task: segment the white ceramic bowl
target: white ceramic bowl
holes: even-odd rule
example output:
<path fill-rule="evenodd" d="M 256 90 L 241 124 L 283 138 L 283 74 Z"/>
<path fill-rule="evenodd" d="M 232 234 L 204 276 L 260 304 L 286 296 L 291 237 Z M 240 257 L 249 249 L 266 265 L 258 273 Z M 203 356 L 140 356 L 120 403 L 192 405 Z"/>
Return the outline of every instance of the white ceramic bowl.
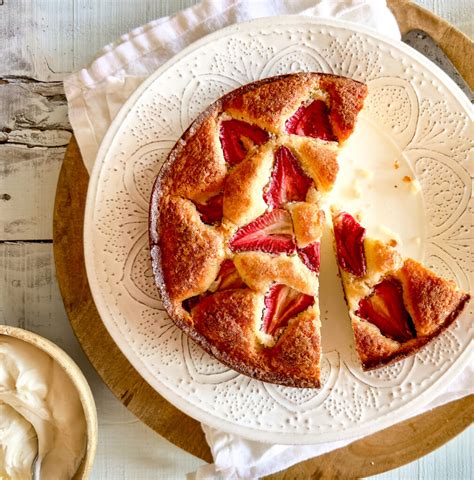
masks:
<path fill-rule="evenodd" d="M 87 428 L 87 438 L 86 451 L 73 480 L 84 480 L 88 478 L 92 467 L 97 445 L 98 432 L 97 419 L 97 413 L 93 396 L 87 381 L 82 372 L 69 355 L 56 345 L 50 341 L 36 334 L 26 330 L 5 325 L 0 325 L 0 335 L 7 335 L 24 341 L 35 346 L 49 355 L 62 367 L 77 389 L 84 412 Z"/>

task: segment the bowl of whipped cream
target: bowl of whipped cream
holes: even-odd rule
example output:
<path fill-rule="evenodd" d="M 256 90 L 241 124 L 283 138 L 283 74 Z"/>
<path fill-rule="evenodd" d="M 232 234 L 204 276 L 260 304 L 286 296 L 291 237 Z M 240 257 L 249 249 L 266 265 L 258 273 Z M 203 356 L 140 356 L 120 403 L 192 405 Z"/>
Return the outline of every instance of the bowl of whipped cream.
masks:
<path fill-rule="evenodd" d="M 52 342 L 34 333 L 18 328 L 0 325 L 0 479 L 31 479 L 33 461 L 38 469 L 40 479 L 75 480 L 88 478 L 92 466 L 97 444 L 97 413 L 91 390 L 81 370 L 65 352 Z"/>

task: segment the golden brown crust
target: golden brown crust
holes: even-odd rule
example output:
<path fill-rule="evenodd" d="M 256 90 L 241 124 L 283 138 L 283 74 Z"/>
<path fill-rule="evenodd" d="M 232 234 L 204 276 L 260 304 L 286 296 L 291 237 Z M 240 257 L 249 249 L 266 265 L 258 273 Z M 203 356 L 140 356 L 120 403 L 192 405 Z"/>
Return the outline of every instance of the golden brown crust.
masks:
<path fill-rule="evenodd" d="M 300 314 L 291 321 L 275 346 L 267 351 L 268 357 L 273 370 L 304 382 L 308 379 L 319 379 L 308 386 L 319 387 L 321 349 L 320 340 L 319 316 L 316 309 L 312 308 L 305 311 Z"/>
<path fill-rule="evenodd" d="M 298 256 L 274 255 L 256 252 L 245 252 L 234 255 L 234 263 L 240 275 L 246 284 L 251 288 L 257 291 L 264 292 L 268 291 L 272 283 L 279 283 L 287 285 L 299 291 L 308 295 L 316 295 L 318 290 L 318 280 L 317 275 L 310 271 L 301 261 Z"/>
<path fill-rule="evenodd" d="M 469 300 L 469 295 L 465 295 L 461 300 L 460 304 L 446 318 L 443 324 L 429 334 L 415 338 L 402 344 L 383 336 L 375 326 L 363 320 L 359 319 L 353 322 L 353 329 L 356 340 L 356 347 L 364 370 L 367 371 L 386 366 L 408 357 L 414 354 L 442 334 L 447 328 L 451 326 L 467 304 Z M 371 330 L 364 327 L 369 324 Z M 397 348 L 392 348 L 392 345 L 397 346 Z"/>
<path fill-rule="evenodd" d="M 325 222 L 325 216 L 324 211 L 319 208 L 315 205 L 305 202 L 296 202 L 288 205 L 288 209 L 292 217 L 293 226 L 296 240 L 299 248 L 304 248 L 309 244 L 320 240 L 323 230 Z"/>
<path fill-rule="evenodd" d="M 259 362 L 258 345 L 254 332 L 258 328 L 257 324 L 263 304 L 262 296 L 248 289 L 237 289 L 218 292 L 203 299 L 192 311 L 194 327 L 208 342 L 219 350 L 225 352 L 237 362 L 249 361 L 253 363 Z"/>
<path fill-rule="evenodd" d="M 227 365 L 243 374 L 265 381 L 295 387 L 319 387 L 319 360 L 320 356 L 319 337 L 319 320 L 315 311 L 303 312 L 291 322 L 279 341 L 274 347 L 264 348 L 257 340 L 255 329 L 259 328 L 259 315 L 263 302 L 263 297 L 247 289 L 239 289 L 219 292 L 207 297 L 193 309 L 194 328 L 191 330 L 185 326 L 184 328 L 205 350 L 214 355 Z M 291 345 L 296 337 L 296 344 Z"/>
<path fill-rule="evenodd" d="M 276 77 L 271 81 L 261 82 L 256 89 L 248 90 L 242 94 L 238 90 L 224 98 L 223 105 L 224 109 L 236 118 L 256 124 L 274 133 L 279 133 L 283 130 L 286 119 L 294 113 L 305 99 L 309 98 L 311 91 L 318 87 L 320 74 L 309 73 L 308 74 L 288 75 Z"/>
<path fill-rule="evenodd" d="M 311 139 L 293 135 L 287 138 L 286 145 L 291 148 L 300 162 L 304 170 L 315 183 L 318 190 L 323 193 L 327 193 L 333 188 L 339 168 L 337 157 L 339 152 L 337 143 Z"/>
<path fill-rule="evenodd" d="M 224 191 L 223 208 L 223 213 L 225 217 L 238 226 L 245 225 L 265 212 L 268 207 L 263 198 L 262 193 L 263 189 L 269 181 L 271 174 L 273 163 L 273 148 L 272 144 L 266 144 L 259 149 L 255 155 L 246 158 L 233 169 L 226 178 Z"/>
<path fill-rule="evenodd" d="M 169 158 L 169 165 L 173 167 L 168 170 L 163 183 L 163 187 L 166 193 L 199 201 L 204 201 L 222 190 L 227 171 L 226 165 L 218 137 L 217 118 L 217 113 L 214 109 L 202 116 L 202 120 L 197 127 L 193 125 L 180 140 L 172 151 Z"/>
<path fill-rule="evenodd" d="M 329 92 L 330 100 L 330 120 L 333 131 L 340 142 L 345 141 L 353 131 L 357 116 L 362 107 L 368 90 L 366 85 L 355 81 L 347 81 L 343 77 L 329 76 L 323 76 L 320 81 L 320 88 Z"/>
<path fill-rule="evenodd" d="M 354 335 L 356 350 L 364 369 L 370 368 L 374 364 L 382 364 L 386 361 L 390 362 L 391 358 L 396 355 L 400 348 L 400 343 L 381 335 L 380 330 L 374 325 L 368 322 L 362 320 L 353 315 L 352 326 Z"/>
<path fill-rule="evenodd" d="M 161 266 L 163 274 L 163 278 L 170 300 L 176 307 L 185 299 L 201 293 L 206 290 L 216 277 L 224 256 L 224 248 L 222 239 L 213 228 L 202 223 L 194 206 L 190 201 L 177 197 L 166 197 L 161 200 L 160 211 L 160 225 L 161 233 L 158 244 L 161 251 Z"/>
<path fill-rule="evenodd" d="M 412 259 L 406 259 L 402 267 L 397 273 L 397 277 L 401 281 L 403 288 L 404 303 L 413 320 L 417 334 L 421 336 L 430 335 L 440 327 L 453 312 L 460 311 L 470 296 L 459 290 L 453 281 L 445 280 Z"/>

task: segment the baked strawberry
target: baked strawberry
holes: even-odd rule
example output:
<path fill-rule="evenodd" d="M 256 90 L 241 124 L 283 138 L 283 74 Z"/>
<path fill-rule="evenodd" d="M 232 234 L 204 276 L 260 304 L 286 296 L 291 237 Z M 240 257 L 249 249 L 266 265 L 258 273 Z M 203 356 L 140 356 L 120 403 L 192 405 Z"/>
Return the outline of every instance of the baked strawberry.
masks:
<path fill-rule="evenodd" d="M 298 254 L 303 263 L 312 271 L 319 274 L 320 266 L 320 242 L 314 242 L 303 248 L 298 248 Z"/>
<path fill-rule="evenodd" d="M 182 303 L 183 308 L 189 313 L 191 313 L 192 309 L 199 303 L 201 299 L 201 295 L 197 295 L 184 300 Z"/>
<path fill-rule="evenodd" d="M 269 253 L 285 253 L 289 254 L 294 252 L 296 248 L 294 239 L 292 223 L 290 214 L 286 211 L 281 209 L 276 209 L 262 215 L 252 222 L 238 230 L 230 241 L 229 245 L 232 251 L 246 251 L 257 250 Z"/>
<path fill-rule="evenodd" d="M 334 231 L 338 261 L 339 265 L 347 271 L 358 277 L 364 276 L 366 272 L 366 261 L 364 247 L 365 229 L 348 213 L 342 212 L 333 219 Z"/>
<path fill-rule="evenodd" d="M 266 203 L 273 208 L 278 208 L 288 201 L 304 201 L 308 190 L 311 185 L 312 181 L 304 172 L 300 166 L 297 159 L 287 147 L 282 146 L 275 152 L 275 161 L 271 178 L 268 186 L 263 196 Z"/>
<path fill-rule="evenodd" d="M 226 259 L 221 265 L 220 270 L 216 279 L 213 283 L 209 288 L 209 291 L 214 292 L 223 290 L 241 288 L 245 286 L 245 284 L 239 274 L 232 260 Z"/>
<path fill-rule="evenodd" d="M 403 293 L 401 283 L 395 279 L 392 278 L 384 280 L 374 287 L 373 293 L 359 302 L 359 309 L 354 313 L 362 318 L 377 326 L 383 335 L 391 338 L 401 343 L 408 341 L 416 336 L 412 320 L 403 303 Z"/>
<path fill-rule="evenodd" d="M 212 197 L 204 204 L 195 202 L 195 205 L 200 214 L 203 221 L 208 224 L 212 224 L 218 222 L 222 219 L 223 213 L 223 193 L 219 193 L 219 194 Z"/>
<path fill-rule="evenodd" d="M 263 332 L 273 336 L 278 329 L 287 325 L 290 319 L 314 304 L 314 297 L 309 295 L 304 294 L 283 284 L 276 284 L 271 287 L 264 300 L 265 308 L 263 319 Z"/>
<path fill-rule="evenodd" d="M 264 130 L 254 125 L 238 120 L 226 120 L 221 122 L 219 135 L 225 159 L 230 165 L 235 165 L 244 159 L 248 151 L 255 145 L 259 145 L 268 140 L 269 134 Z"/>
<path fill-rule="evenodd" d="M 286 121 L 285 128 L 287 133 L 303 136 L 307 136 L 324 140 L 331 141 L 337 140 L 333 133 L 329 118 L 329 111 L 324 101 L 320 100 L 315 100 L 307 106 L 302 106 Z"/>

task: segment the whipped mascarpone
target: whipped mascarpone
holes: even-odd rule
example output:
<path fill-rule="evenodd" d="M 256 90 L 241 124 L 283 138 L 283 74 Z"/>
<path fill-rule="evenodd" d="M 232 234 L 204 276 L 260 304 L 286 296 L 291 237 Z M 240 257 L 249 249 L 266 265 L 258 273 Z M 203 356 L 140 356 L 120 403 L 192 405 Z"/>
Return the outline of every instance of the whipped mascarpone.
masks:
<path fill-rule="evenodd" d="M 38 348 L 24 341 L 0 334 L 0 479 L 31 479 L 31 464 L 38 451 L 41 465 L 41 479 L 68 480 L 72 478 L 82 460 L 86 446 L 86 422 L 81 402 L 76 388 L 61 366 L 50 356 Z"/>

